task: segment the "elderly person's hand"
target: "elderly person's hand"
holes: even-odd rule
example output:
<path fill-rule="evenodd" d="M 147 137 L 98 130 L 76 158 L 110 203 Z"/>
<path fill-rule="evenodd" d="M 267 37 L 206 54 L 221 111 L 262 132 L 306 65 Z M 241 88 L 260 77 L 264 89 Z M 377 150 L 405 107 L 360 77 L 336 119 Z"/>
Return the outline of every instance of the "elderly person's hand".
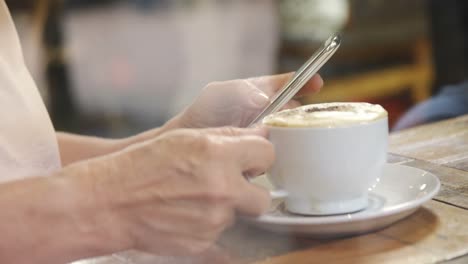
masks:
<path fill-rule="evenodd" d="M 103 228 L 109 232 L 123 234 L 125 249 L 133 248 L 164 255 L 178 255 L 198 253 L 210 247 L 225 228 L 233 223 L 236 214 L 240 214 L 256 216 L 261 214 L 269 208 L 270 198 L 267 191 L 248 182 L 244 175 L 257 175 L 269 168 L 274 159 L 274 152 L 271 143 L 265 139 L 267 132 L 263 129 L 245 129 L 225 127 L 208 129 L 183 129 L 167 132 L 156 138 L 134 145 L 115 154 L 95 161 L 94 168 L 106 166 L 98 176 L 89 185 L 89 190 L 99 190 L 96 194 L 106 207 L 103 222 L 91 215 L 90 221 L 116 224 Z"/>
<path fill-rule="evenodd" d="M 274 160 L 273 145 L 266 139 L 267 131 L 263 128 L 252 129 L 225 127 L 205 129 L 178 129 L 130 146 L 111 154 L 75 163 L 44 177 L 34 177 L 0 185 L 0 207 L 2 211 L 0 230 L 2 237 L 0 243 L 2 263 L 67 263 L 77 259 L 108 254 L 133 249 L 144 251 L 160 255 L 189 255 L 203 252 L 211 247 L 224 229 L 233 223 L 237 214 L 256 216 L 266 211 L 271 200 L 267 191 L 250 183 L 245 177 L 249 175 L 256 175 L 268 169 Z M 24 255 L 24 248 L 35 249 Z"/>
<path fill-rule="evenodd" d="M 211 83 L 206 86 L 194 103 L 169 122 L 173 127 L 192 128 L 197 128 L 227 126 L 246 127 L 261 111 L 268 103 L 271 97 L 292 77 L 292 73 L 278 75 L 258 77 L 254 78 Z M 319 75 L 315 75 L 297 95 L 303 95 L 313 93 L 319 91 L 323 83 L 322 79 Z M 298 101 L 292 100 L 284 107 L 287 108 L 295 107 L 300 105 Z"/>

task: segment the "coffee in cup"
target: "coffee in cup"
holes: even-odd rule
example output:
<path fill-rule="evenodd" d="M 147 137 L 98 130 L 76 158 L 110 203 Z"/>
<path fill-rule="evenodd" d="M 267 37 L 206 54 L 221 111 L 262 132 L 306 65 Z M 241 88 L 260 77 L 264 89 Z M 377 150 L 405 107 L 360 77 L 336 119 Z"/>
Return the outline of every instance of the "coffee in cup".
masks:
<path fill-rule="evenodd" d="M 264 118 L 263 123 L 270 131 L 270 139 L 276 149 L 276 160 L 268 174 L 270 180 L 281 192 L 286 193 L 285 203 L 287 210 L 293 213 L 309 215 L 324 215 L 348 213 L 364 209 L 368 204 L 368 188 L 375 183 L 381 175 L 386 158 L 388 139 L 388 121 L 387 112 L 379 105 L 364 103 L 345 102 L 347 103 L 328 103 L 307 105 L 275 113 Z"/>

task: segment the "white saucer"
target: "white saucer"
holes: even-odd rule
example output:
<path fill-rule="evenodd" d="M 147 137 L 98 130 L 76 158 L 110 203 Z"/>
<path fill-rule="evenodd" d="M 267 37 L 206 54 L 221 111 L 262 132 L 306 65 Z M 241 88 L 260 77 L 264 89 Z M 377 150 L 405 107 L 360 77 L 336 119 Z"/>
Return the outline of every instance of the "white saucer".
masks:
<path fill-rule="evenodd" d="M 370 188 L 369 199 L 369 206 L 365 209 L 355 213 L 339 215 L 325 216 L 305 216 L 292 214 L 286 211 L 283 204 L 283 199 L 275 199 L 269 212 L 257 218 L 244 218 L 250 223 L 261 228 L 275 232 L 286 233 L 292 233 L 323 238 L 328 237 L 346 236 L 369 232 L 385 227 L 399 220 L 408 216 L 417 210 L 421 205 L 429 200 L 436 195 L 440 187 L 440 182 L 436 176 L 428 172 L 416 168 L 394 164 L 386 164 L 383 175 L 376 185 Z M 266 188 L 271 189 L 272 187 L 264 175 L 253 180 L 254 183 Z"/>

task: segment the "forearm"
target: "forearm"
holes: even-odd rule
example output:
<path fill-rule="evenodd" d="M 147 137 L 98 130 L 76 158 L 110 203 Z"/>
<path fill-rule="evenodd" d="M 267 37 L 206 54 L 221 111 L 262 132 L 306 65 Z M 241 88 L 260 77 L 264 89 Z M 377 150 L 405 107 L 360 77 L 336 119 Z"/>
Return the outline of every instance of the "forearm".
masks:
<path fill-rule="evenodd" d="M 117 139 L 109 139 L 87 136 L 72 134 L 68 133 L 58 132 L 57 135 L 57 139 L 59 147 L 61 159 L 63 166 L 76 162 L 108 154 L 118 150 L 123 147 L 119 146 L 124 144 L 123 140 Z"/>
<path fill-rule="evenodd" d="M 162 127 L 153 129 L 130 137 L 121 139 L 111 139 L 65 133 L 61 132 L 57 132 L 57 138 L 61 159 L 63 166 L 80 161 L 109 154 L 123 149 L 130 145 L 156 137 L 165 132 L 179 127 L 178 118 L 176 117 L 169 121 Z"/>
<path fill-rule="evenodd" d="M 81 163 L 65 169 L 55 175 L 32 178 L 0 185 L 0 263 L 64 263 L 82 258 L 106 254 L 125 249 L 124 236 L 109 230 L 121 230 L 115 221 L 111 221 L 106 210 L 106 200 L 97 193 L 91 179 L 98 174 L 109 173 L 109 169 L 95 165 L 91 171 L 88 163 Z"/>

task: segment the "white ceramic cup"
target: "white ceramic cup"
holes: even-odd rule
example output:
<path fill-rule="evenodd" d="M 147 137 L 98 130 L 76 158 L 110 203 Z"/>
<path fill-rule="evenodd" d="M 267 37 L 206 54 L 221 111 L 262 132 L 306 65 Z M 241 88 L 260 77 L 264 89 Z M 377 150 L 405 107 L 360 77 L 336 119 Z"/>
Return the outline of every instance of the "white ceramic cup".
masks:
<path fill-rule="evenodd" d="M 271 169 L 267 174 L 269 179 L 277 189 L 271 193 L 273 197 L 284 195 L 286 208 L 289 212 L 307 215 L 325 215 L 349 213 L 364 209 L 368 204 L 368 189 L 381 175 L 386 159 L 388 140 L 388 120 L 386 116 L 379 119 L 362 124 L 353 124 L 336 127 L 283 127 L 268 125 L 270 133 L 270 139 L 275 148 L 276 160 Z"/>

